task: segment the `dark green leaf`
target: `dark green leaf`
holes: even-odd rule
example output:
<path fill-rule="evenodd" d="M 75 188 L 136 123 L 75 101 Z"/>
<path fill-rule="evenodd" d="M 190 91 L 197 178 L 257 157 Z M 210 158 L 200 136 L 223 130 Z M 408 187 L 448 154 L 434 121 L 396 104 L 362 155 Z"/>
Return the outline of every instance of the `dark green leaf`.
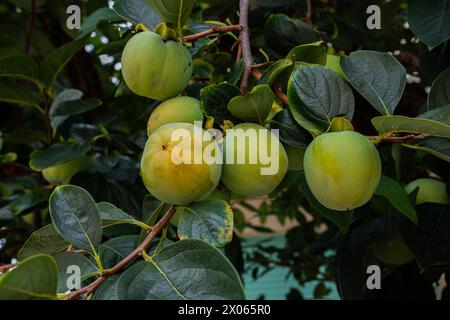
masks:
<path fill-rule="evenodd" d="M 273 129 L 279 129 L 279 138 L 283 143 L 297 147 L 306 148 L 312 140 L 312 137 L 310 133 L 298 125 L 293 118 L 289 110 L 285 109 L 275 115 L 270 122 Z"/>
<path fill-rule="evenodd" d="M 406 217 L 411 220 L 414 224 L 418 224 L 418 220 L 416 211 L 407 193 L 403 187 L 396 181 L 388 176 L 382 175 L 377 189 L 375 193 L 380 196 L 387 198 L 392 205 L 400 212 Z"/>
<path fill-rule="evenodd" d="M 97 204 L 98 209 L 100 213 L 101 218 L 103 227 L 107 227 L 112 225 L 124 223 L 138 225 L 145 228 L 143 229 L 148 229 L 148 226 L 141 222 L 137 220 L 112 204 L 106 202 L 102 202 Z"/>
<path fill-rule="evenodd" d="M 66 89 L 57 95 L 51 104 L 49 113 L 50 115 L 52 128 L 55 130 L 70 116 L 56 116 L 56 113 L 58 113 L 58 109 L 62 107 L 65 102 L 72 101 L 80 100 L 84 94 L 80 90 L 74 89 Z"/>
<path fill-rule="evenodd" d="M 113 10 L 108 7 L 104 7 L 96 10 L 83 20 L 81 27 L 81 33 L 79 37 L 81 38 L 91 34 L 91 32 L 95 31 L 99 22 L 106 21 L 110 23 L 122 21 L 122 18 L 116 14 Z"/>
<path fill-rule="evenodd" d="M 174 26 L 179 30 L 183 27 L 189 18 L 191 12 L 195 4 L 195 0 L 147 0 L 148 2 L 153 8 L 157 13 L 160 18 L 165 22 L 170 24 Z"/>
<path fill-rule="evenodd" d="M 94 295 L 93 299 L 96 300 L 119 300 L 117 290 L 118 292 L 118 285 L 119 275 L 115 274 L 117 275 L 113 275 L 106 280 L 103 284 L 99 286 Z"/>
<path fill-rule="evenodd" d="M 270 49 L 280 57 L 284 56 L 294 47 L 301 44 L 311 43 L 317 41 L 318 37 L 311 26 L 308 25 L 304 22 L 298 19 L 292 19 L 284 14 L 272 14 L 267 20 L 264 27 L 264 32 L 266 40 L 270 47 Z"/>
<path fill-rule="evenodd" d="M 147 2 L 146 0 L 115 0 L 113 8 L 117 14 L 121 16 L 132 23 L 136 25 L 141 23 L 151 30 L 155 29 L 158 24 L 161 23 L 161 20 L 151 6 Z"/>
<path fill-rule="evenodd" d="M 430 92 L 428 96 L 428 110 L 431 110 L 445 106 L 450 104 L 450 67 L 441 73 L 435 80 L 432 85 Z"/>
<path fill-rule="evenodd" d="M 433 2 L 429 2 L 420 0 L 408 0 L 408 21 L 413 33 L 431 49 L 444 42 L 450 38 L 450 2 L 447 0 Z"/>
<path fill-rule="evenodd" d="M 35 60 L 30 56 L 22 54 L 14 54 L 16 55 L 11 55 L 0 58 L 0 77 L 9 77 L 27 80 L 34 83 L 38 83 L 39 75 L 39 67 Z"/>
<path fill-rule="evenodd" d="M 419 222 L 418 226 L 414 226 L 409 224 L 401 228 L 401 233 L 406 243 L 413 253 L 421 268 L 427 268 L 433 266 L 450 264 L 450 234 L 448 231 L 450 227 L 450 207 L 441 205 L 431 204 L 424 204 L 417 207 Z"/>
<path fill-rule="evenodd" d="M 295 62 L 302 62 L 312 64 L 318 64 L 325 65 L 327 60 L 327 51 L 325 46 L 322 41 L 318 42 L 300 45 L 292 49 L 285 58 Z"/>
<path fill-rule="evenodd" d="M 57 267 L 54 259 L 50 256 L 42 254 L 39 254 L 21 261 L 17 267 L 0 277 L 0 300 L 29 300 L 56 299 L 56 293 L 58 277 L 57 274 Z"/>
<path fill-rule="evenodd" d="M 81 143 L 60 142 L 52 145 L 47 149 L 34 152 L 31 156 L 29 166 L 34 170 L 40 171 L 45 169 L 62 163 L 68 160 L 82 156 L 86 154 L 91 148 L 89 144 Z"/>
<path fill-rule="evenodd" d="M 296 69 L 290 78 L 288 87 L 289 107 L 294 118 L 303 128 L 316 133 L 320 133 L 326 131 L 330 124 L 333 117 L 340 116 L 345 116 L 351 121 L 354 111 L 354 97 L 350 88 L 343 79 L 331 71 L 322 66 L 303 66 Z"/>
<path fill-rule="evenodd" d="M 422 140 L 418 140 L 407 142 L 409 143 L 402 144 L 407 147 L 428 152 L 450 163 L 450 140 L 445 138 L 430 137 Z"/>
<path fill-rule="evenodd" d="M 102 104 L 101 100 L 92 98 L 88 99 L 77 100 L 62 102 L 54 111 L 52 116 L 67 116 L 81 114 L 88 111 L 98 107 Z"/>
<path fill-rule="evenodd" d="M 55 189 L 50 198 L 49 207 L 50 214 L 55 227 L 63 237 L 77 248 L 92 252 L 94 255 L 98 253 L 102 235 L 101 218 L 96 204 L 87 191 L 79 187 L 70 185 L 59 186 Z"/>
<path fill-rule="evenodd" d="M 265 84 L 272 85 L 277 79 L 279 75 L 283 73 L 285 70 L 293 66 L 293 61 L 289 59 L 281 59 L 272 64 L 263 74 L 261 78 L 258 83 L 261 84 Z"/>
<path fill-rule="evenodd" d="M 352 53 L 349 57 L 345 56 L 341 56 L 341 67 L 345 75 L 354 88 L 374 107 L 383 115 L 388 115 L 393 114 L 402 96 L 406 83 L 406 70 L 393 56 L 387 53 L 372 51 L 361 50 Z"/>
<path fill-rule="evenodd" d="M 47 85 L 51 88 L 54 82 L 58 77 L 60 73 L 64 67 L 87 42 L 87 37 L 81 38 L 68 43 L 58 48 L 47 56 L 41 63 L 41 72 L 44 80 Z"/>
<path fill-rule="evenodd" d="M 222 247 L 231 241 L 233 236 L 233 213 L 228 203 L 222 200 L 207 200 L 205 201 L 198 202 L 187 207 L 176 209 L 183 211 L 182 215 L 178 224 L 178 235 L 181 240 L 190 239 L 198 239 L 203 240 L 216 247 Z"/>
<path fill-rule="evenodd" d="M 201 105 L 205 115 L 209 116 L 214 117 L 216 123 L 221 124 L 225 120 L 231 120 L 234 118 L 228 111 L 227 106 L 230 100 L 235 97 L 241 94 L 240 90 L 234 85 L 226 83 L 221 83 L 219 84 L 210 85 L 206 87 L 201 89 L 200 93 L 201 99 Z"/>
<path fill-rule="evenodd" d="M 275 97 L 270 86 L 268 85 L 259 85 L 255 86 L 249 94 L 245 96 L 238 96 L 231 99 L 228 104 L 228 109 L 232 115 L 242 120 L 249 122 L 253 122 L 261 124 L 266 120 L 271 110 L 273 102 Z"/>
<path fill-rule="evenodd" d="M 22 85 L 21 84 L 4 81 L 2 80 L 0 83 L 0 102 L 5 102 L 11 104 L 28 107 L 33 107 L 37 109 L 43 114 L 43 110 L 40 106 L 40 101 L 34 93 L 34 92 Z"/>
<path fill-rule="evenodd" d="M 70 243 L 60 236 L 56 230 L 53 224 L 48 225 L 43 227 L 32 233 L 20 250 L 18 254 L 18 259 L 23 260 L 36 254 L 44 253 L 45 254 L 53 255 L 66 249 L 70 244 Z"/>
<path fill-rule="evenodd" d="M 407 133 L 412 133 L 429 135 L 439 137 L 450 138 L 450 125 L 424 118 L 411 118 L 404 116 L 398 116 L 383 116 L 372 118 L 372 123 L 379 133 L 381 135 L 400 132 Z M 450 117 L 450 108 L 448 108 L 448 114 Z"/>
<path fill-rule="evenodd" d="M 239 276 L 230 262 L 215 248 L 200 240 L 183 240 L 175 243 L 163 249 L 150 261 L 137 263 L 123 273 L 119 281 L 119 298 L 140 300 L 169 299 L 183 300 L 188 299 L 196 300 L 209 299 L 227 299 L 240 300 L 246 297 Z"/>
<path fill-rule="evenodd" d="M 32 209 L 39 205 L 48 201 L 50 193 L 48 190 L 37 188 L 30 191 L 25 192 L 25 193 L 13 201 L 8 205 L 12 212 L 17 215 L 28 212 Z"/>
<path fill-rule="evenodd" d="M 13 132 L 3 134 L 3 140 L 6 142 L 13 144 L 30 144 L 39 141 L 44 140 L 47 136 L 45 132 L 28 129 L 19 129 L 12 131 Z"/>
<path fill-rule="evenodd" d="M 70 284 L 70 278 L 74 275 L 68 267 L 74 266 L 79 268 L 81 278 L 80 279 L 81 282 L 87 279 L 97 272 L 98 270 L 97 266 L 90 260 L 86 257 L 80 253 L 72 252 L 62 252 L 55 255 L 55 260 L 57 265 L 58 271 L 58 292 L 64 293 L 74 288 Z"/>

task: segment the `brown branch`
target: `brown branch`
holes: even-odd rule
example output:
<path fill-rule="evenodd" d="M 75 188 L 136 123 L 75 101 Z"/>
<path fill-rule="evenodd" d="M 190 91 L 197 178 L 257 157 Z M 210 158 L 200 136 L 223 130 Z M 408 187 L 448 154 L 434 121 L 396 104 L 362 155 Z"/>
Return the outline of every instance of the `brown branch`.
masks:
<path fill-rule="evenodd" d="M 132 262 L 137 258 L 142 255 L 142 252 L 146 250 L 152 243 L 154 239 L 167 225 L 175 212 L 174 207 L 171 207 L 163 217 L 150 231 L 149 233 L 142 243 L 132 252 L 126 257 L 119 261 L 115 266 L 108 270 L 102 275 L 94 281 L 87 286 L 73 292 L 69 293 L 66 299 L 71 300 L 76 298 L 84 294 L 88 296 L 96 290 L 98 286 L 107 280 L 111 275 L 115 274 L 123 269 L 127 265 Z"/>
<path fill-rule="evenodd" d="M 10 269 L 16 266 L 16 264 L 2 264 L 4 265 L 0 265 L 0 272 L 2 273 L 9 270 Z"/>
<path fill-rule="evenodd" d="M 204 37 L 217 33 L 224 33 L 236 31 L 241 31 L 241 27 L 238 25 L 232 25 L 228 26 L 216 26 L 202 32 L 190 35 L 184 37 L 184 41 L 191 42 Z"/>
<path fill-rule="evenodd" d="M 31 48 L 31 44 L 33 27 L 34 19 L 36 15 L 36 0 L 31 0 L 30 16 L 29 19 L 26 32 L 25 51 L 28 55 L 30 52 Z"/>
<path fill-rule="evenodd" d="M 312 25 L 312 7 L 311 0 L 306 0 L 307 7 L 306 16 L 305 20 L 308 25 Z"/>
<path fill-rule="evenodd" d="M 421 140 L 427 138 L 427 135 L 419 134 L 410 134 L 403 136 L 397 136 L 393 134 L 388 134 L 390 135 L 382 136 L 367 136 L 368 140 L 379 141 L 377 140 L 384 141 L 398 143 L 403 143 L 407 142 L 411 140 Z"/>
<path fill-rule="evenodd" d="M 251 50 L 250 35 L 250 31 L 248 25 L 249 0 L 240 0 L 240 19 L 239 23 L 241 27 L 240 38 L 240 44 L 242 48 L 242 53 L 244 61 L 244 68 L 243 75 L 241 81 L 241 86 L 240 86 L 242 94 L 246 94 L 248 90 L 248 79 L 251 74 L 253 66 L 253 59 Z"/>

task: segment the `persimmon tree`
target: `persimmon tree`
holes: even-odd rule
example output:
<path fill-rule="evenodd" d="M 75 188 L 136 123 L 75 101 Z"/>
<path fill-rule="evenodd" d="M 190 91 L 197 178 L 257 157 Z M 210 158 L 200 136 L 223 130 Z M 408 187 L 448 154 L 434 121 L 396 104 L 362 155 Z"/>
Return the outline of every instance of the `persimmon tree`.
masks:
<path fill-rule="evenodd" d="M 245 270 L 257 278 L 274 267 L 286 267 L 301 285 L 316 280 L 315 298 L 326 297 L 330 280 L 335 282 L 342 299 L 415 298 L 436 298 L 433 286 L 450 272 L 450 77 L 449 64 L 450 14 L 444 5 L 415 0 L 406 1 L 212 0 L 140 0 L 90 1 L 10 0 L 0 5 L 0 236 L 0 299 L 246 299 L 241 275 Z M 243 258 L 239 233 L 248 227 L 264 233 L 272 230 L 245 219 L 243 208 L 263 220 L 274 215 L 282 224 L 289 218 L 299 223 L 287 232 L 284 248 L 260 244 Z M 214 149 L 213 155 L 225 163 L 174 164 L 172 133 L 180 128 L 190 133 L 198 129 L 205 138 L 199 150 Z M 232 151 L 247 159 L 263 148 L 278 164 L 274 173 L 262 175 L 263 160 L 236 164 L 226 161 Z M 371 290 L 367 285 L 369 265 L 381 269 L 381 289 Z M 80 7 L 83 17 L 80 29 L 69 27 L 68 5 Z M 241 148 L 232 143 L 254 129 L 267 134 Z M 180 149 L 184 155 L 194 156 L 194 146 L 188 143 Z M 301 292 L 293 287 L 287 299 L 303 298 Z M 380 29 L 372 29 L 366 21 L 379 18 Z M 368 13 L 368 5 L 378 5 L 380 13 Z M 258 196 L 260 205 L 255 208 L 253 198 Z M 449 297 L 446 287 L 441 297 Z"/>

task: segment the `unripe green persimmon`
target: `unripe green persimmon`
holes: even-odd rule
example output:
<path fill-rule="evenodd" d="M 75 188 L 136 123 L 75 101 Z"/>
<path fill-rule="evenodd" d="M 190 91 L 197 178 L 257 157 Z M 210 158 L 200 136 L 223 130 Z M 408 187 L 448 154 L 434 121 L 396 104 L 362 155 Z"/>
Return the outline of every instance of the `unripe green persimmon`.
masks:
<path fill-rule="evenodd" d="M 164 125 L 155 131 L 149 138 L 146 144 L 141 160 L 141 174 L 144 184 L 151 194 L 162 202 L 173 205 L 186 205 L 198 200 L 202 200 L 212 193 L 219 183 L 223 164 L 215 162 L 206 163 L 203 158 L 203 155 L 199 155 L 201 161 L 198 163 L 193 162 L 195 154 L 194 130 L 199 130 L 200 133 L 205 135 L 208 141 L 200 142 L 200 151 L 205 153 L 205 149 L 213 151 L 210 154 L 221 157 L 219 147 L 210 134 L 205 131 L 200 127 L 195 128 L 194 124 L 182 123 L 174 123 Z M 179 140 L 172 137 L 173 132 L 179 132 L 180 129 L 190 134 L 192 138 L 190 142 L 186 143 L 182 143 L 183 139 Z M 187 163 L 185 162 L 176 163 L 173 158 L 173 154 L 184 156 L 189 155 L 192 161 Z"/>
<path fill-rule="evenodd" d="M 356 132 L 350 131 L 342 131 L 323 134 L 315 138 L 311 144 L 307 148 L 304 159 L 304 168 L 307 184 L 318 201 L 326 207 L 333 210 L 344 211 L 353 209 L 362 206 L 370 200 L 379 183 L 381 174 L 381 164 L 378 152 L 374 145 L 364 136 Z"/>
<path fill-rule="evenodd" d="M 225 186 L 232 192 L 238 195 L 249 197 L 260 196 L 265 195 L 273 191 L 280 183 L 286 174 L 288 167 L 288 158 L 284 148 L 276 136 L 265 128 L 259 125 L 251 123 L 244 123 L 238 125 L 233 128 L 235 134 L 227 134 L 224 140 L 223 153 L 225 161 L 223 168 L 222 180 Z M 271 164 L 263 164 L 260 157 L 261 149 L 266 151 L 266 156 L 275 161 Z M 256 141 L 252 141 L 244 137 L 252 132 L 256 132 Z M 274 172 L 269 174 L 263 174 L 262 169 L 268 169 L 272 164 Z M 259 130 L 264 130 L 265 138 L 260 139 Z M 238 163 L 237 158 L 240 155 L 244 157 L 243 163 Z M 234 154 L 234 160 L 227 158 L 229 154 Z M 250 162 L 252 156 L 256 157 L 254 163 Z M 244 145 L 240 145 L 239 141 L 247 141 Z M 273 149 L 272 145 L 272 140 L 276 145 Z M 253 145 L 257 149 L 252 153 Z M 276 167 L 275 160 L 278 164 Z"/>
<path fill-rule="evenodd" d="M 340 65 L 340 56 L 339 56 L 332 54 L 327 54 L 327 58 L 326 67 L 327 68 L 342 77 L 345 78 L 345 74 L 344 74 Z"/>
<path fill-rule="evenodd" d="M 381 261 L 387 264 L 392 265 L 401 265 L 406 264 L 414 260 L 414 256 L 404 241 L 400 233 L 401 232 L 396 232 L 395 236 L 390 242 L 382 243 L 371 246 L 372 251 L 377 258 Z"/>
<path fill-rule="evenodd" d="M 42 172 L 43 176 L 45 180 L 52 184 L 57 185 L 64 184 L 68 184 L 74 175 L 87 169 L 88 167 L 88 156 L 83 156 L 81 157 L 75 158 L 58 165 L 45 169 Z"/>
<path fill-rule="evenodd" d="M 188 50 L 180 44 L 171 40 L 164 42 L 160 36 L 154 32 L 146 31 L 137 34 L 130 39 L 124 49 L 121 62 L 122 66 L 122 73 L 125 81 L 129 88 L 136 94 L 161 101 L 174 97 L 181 93 L 187 86 L 191 78 L 193 69 L 191 56 Z"/>
<path fill-rule="evenodd" d="M 446 184 L 443 182 L 435 179 L 427 178 L 421 178 L 411 182 L 404 187 L 408 194 L 412 192 L 419 187 L 416 199 L 416 204 L 420 204 L 429 202 L 430 203 L 446 204 L 450 203 L 450 201 L 446 191 Z"/>
<path fill-rule="evenodd" d="M 302 148 L 300 148 L 288 145 L 285 145 L 285 149 L 288 157 L 289 166 L 289 170 L 292 171 L 299 171 L 303 170 L 303 166 L 304 156 L 306 149 Z"/>
<path fill-rule="evenodd" d="M 185 96 L 181 96 L 179 97 L 173 98 L 166 101 L 159 105 L 152 113 L 148 121 L 147 130 L 149 136 L 157 129 L 163 125 L 170 123 L 193 123 L 196 121 L 203 121 L 203 113 L 200 107 L 200 101 L 194 98 Z"/>

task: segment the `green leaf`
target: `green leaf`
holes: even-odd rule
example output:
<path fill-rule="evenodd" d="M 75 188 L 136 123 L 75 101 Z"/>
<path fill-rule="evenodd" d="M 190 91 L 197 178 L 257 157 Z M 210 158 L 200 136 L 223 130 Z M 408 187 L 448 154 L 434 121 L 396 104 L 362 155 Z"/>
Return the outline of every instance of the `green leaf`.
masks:
<path fill-rule="evenodd" d="M 118 293 L 119 275 L 115 274 L 115 275 L 110 276 L 104 283 L 99 286 L 94 295 L 93 300 L 119 300 Z"/>
<path fill-rule="evenodd" d="M 411 118 L 404 116 L 379 116 L 381 117 L 376 117 L 371 120 L 373 125 L 379 133 L 381 135 L 386 135 L 386 134 L 402 132 L 407 133 L 423 134 L 428 135 L 439 137 L 450 138 L 450 126 L 443 123 L 428 119 L 424 118 Z M 450 116 L 450 107 L 447 112 Z"/>
<path fill-rule="evenodd" d="M 307 131 L 298 125 L 293 118 L 290 111 L 287 108 L 274 116 L 270 122 L 272 129 L 279 129 L 279 139 L 284 143 L 293 146 L 302 148 L 306 148 L 312 140 L 312 135 Z"/>
<path fill-rule="evenodd" d="M 190 239 L 198 239 L 203 240 L 216 247 L 222 247 L 231 241 L 233 236 L 233 213 L 229 204 L 222 200 L 208 200 L 204 201 L 198 202 L 186 207 L 179 208 L 176 210 L 182 210 L 182 214 L 178 224 L 178 235 L 181 240 Z"/>
<path fill-rule="evenodd" d="M 64 186 L 58 186 L 51 195 L 49 203 L 49 209 L 52 220 L 56 229 L 63 237 L 77 248 L 89 251 L 96 255 L 99 249 L 102 236 L 101 218 L 96 204 L 88 192 L 78 186 L 66 185 Z"/>
<path fill-rule="evenodd" d="M 153 8 L 148 4 L 146 0 L 115 0 L 113 8 L 116 12 L 116 13 L 135 25 L 141 23 L 151 30 L 154 30 L 158 24 L 160 24 L 162 21 L 157 14 Z"/>
<path fill-rule="evenodd" d="M 29 300 L 56 299 L 56 293 L 58 277 L 57 276 L 57 267 L 54 259 L 50 255 L 39 254 L 21 261 L 17 267 L 0 277 L 0 300 Z"/>
<path fill-rule="evenodd" d="M 334 224 L 339 228 L 342 233 L 347 233 L 352 222 L 353 218 L 353 211 L 351 211 L 346 213 L 329 209 L 323 206 L 314 196 L 310 190 L 307 184 L 305 175 L 302 173 L 300 173 L 298 183 L 299 181 L 298 187 L 303 194 L 309 202 L 313 208 L 314 208 L 325 218 Z"/>
<path fill-rule="evenodd" d="M 57 116 L 58 111 L 66 102 L 80 100 L 84 94 L 80 90 L 74 89 L 67 89 L 59 93 L 53 101 L 50 107 L 50 111 L 49 112 L 51 120 L 51 124 L 54 131 L 70 116 Z"/>
<path fill-rule="evenodd" d="M 427 102 L 428 110 L 431 110 L 445 106 L 450 104 L 450 68 L 445 70 L 436 78 L 431 87 L 430 93 L 429 93 Z"/>
<path fill-rule="evenodd" d="M 323 45 L 323 41 L 319 41 L 317 42 L 300 45 L 292 49 L 285 58 L 295 62 L 302 62 L 312 64 L 318 64 L 325 65 L 327 60 L 327 50 L 325 45 Z"/>
<path fill-rule="evenodd" d="M 50 193 L 48 190 L 37 188 L 30 191 L 25 192 L 24 194 L 20 196 L 9 204 L 8 206 L 11 210 L 13 214 L 17 215 L 28 212 L 39 205 L 48 201 Z"/>
<path fill-rule="evenodd" d="M 261 124 L 266 120 L 271 110 L 273 102 L 275 97 L 270 86 L 268 85 L 258 85 L 253 88 L 249 95 L 245 96 L 239 96 L 232 98 L 228 104 L 228 109 L 232 115 L 244 121 L 253 122 Z"/>
<path fill-rule="evenodd" d="M 294 118 L 303 128 L 316 133 L 321 133 L 327 130 L 333 118 L 337 116 L 345 116 L 351 121 L 354 111 L 354 97 L 350 88 L 343 79 L 331 71 L 322 66 L 304 66 L 297 68 L 291 76 L 288 86 L 289 108 Z"/>
<path fill-rule="evenodd" d="M 221 124 L 225 120 L 232 120 L 235 118 L 228 112 L 227 106 L 230 100 L 235 97 L 241 95 L 240 90 L 234 85 L 226 83 L 221 83 L 219 84 L 210 85 L 201 89 L 200 93 L 201 101 L 201 106 L 206 116 L 214 117 L 216 123 Z"/>
<path fill-rule="evenodd" d="M 121 260 L 130 254 L 137 246 L 139 242 L 139 235 L 125 235 L 114 238 L 103 243 L 100 247 L 100 258 L 104 267 L 107 268 L 111 268 Z"/>
<path fill-rule="evenodd" d="M 349 56 L 342 56 L 340 64 L 345 75 L 354 88 L 376 109 L 383 115 L 388 115 L 393 114 L 402 96 L 406 83 L 406 69 L 393 56 L 387 53 L 362 50 L 354 52 Z"/>
<path fill-rule="evenodd" d="M 5 81 L 1 80 L 0 83 L 0 102 L 5 102 L 9 104 L 12 104 L 27 107 L 34 107 L 42 113 L 44 112 L 40 105 L 40 101 L 33 91 L 20 84 Z"/>
<path fill-rule="evenodd" d="M 88 38 L 84 37 L 73 41 L 66 44 L 58 48 L 45 57 L 41 64 L 41 71 L 44 81 L 49 87 L 51 89 L 55 81 L 58 77 L 60 73 L 65 66 L 86 43 Z"/>
<path fill-rule="evenodd" d="M 19 129 L 12 131 L 13 132 L 3 134 L 3 140 L 6 142 L 13 144 L 29 144 L 40 141 L 45 139 L 47 135 L 46 134 L 45 132 L 29 129 Z"/>
<path fill-rule="evenodd" d="M 425 151 L 450 163 L 450 140 L 445 138 L 431 137 L 421 140 L 411 141 L 402 145 L 410 148 Z"/>
<path fill-rule="evenodd" d="M 68 116 L 80 114 L 89 111 L 98 107 L 102 105 L 102 101 L 98 99 L 92 98 L 87 99 L 77 100 L 62 102 L 54 111 L 53 116 Z"/>
<path fill-rule="evenodd" d="M 108 7 L 104 7 L 96 10 L 83 20 L 81 27 L 81 33 L 79 38 L 82 38 L 90 34 L 97 29 L 97 25 L 101 22 L 105 21 L 109 23 L 117 22 L 122 21 L 121 17 L 117 15 L 117 13 Z"/>
<path fill-rule="evenodd" d="M 318 37 L 312 27 L 299 19 L 292 19 L 288 16 L 284 14 L 272 14 L 267 20 L 264 27 L 264 33 L 267 43 L 277 56 L 284 57 L 286 53 L 294 47 L 298 45 L 312 43 L 318 40 Z"/>
<path fill-rule="evenodd" d="M 418 219 L 416 211 L 407 193 L 403 187 L 396 181 L 388 176 L 382 175 L 377 189 L 375 193 L 380 196 L 387 198 L 392 205 L 407 218 L 417 225 L 418 223 Z"/>
<path fill-rule="evenodd" d="M 417 261 L 422 269 L 428 268 L 434 266 L 442 266 L 450 264 L 450 234 L 447 230 L 450 228 L 450 207 L 441 205 L 431 204 L 424 204 L 417 207 L 419 219 L 420 223 L 416 226 L 409 224 L 404 225 L 400 230 L 403 238 L 415 257 Z"/>
<path fill-rule="evenodd" d="M 71 244 L 60 236 L 56 230 L 53 224 L 49 224 L 39 229 L 31 234 L 31 235 L 21 248 L 18 254 L 18 259 L 23 260 L 34 255 L 39 254 L 44 254 L 53 255 L 66 249 Z"/>
<path fill-rule="evenodd" d="M 258 83 L 261 84 L 265 84 L 272 85 L 277 79 L 279 75 L 283 73 L 283 71 L 293 66 L 294 64 L 292 60 L 288 59 L 281 59 L 272 64 L 263 74 Z"/>
<path fill-rule="evenodd" d="M 144 223 L 137 220 L 112 204 L 106 202 L 102 202 L 97 204 L 98 209 L 100 213 L 101 218 L 103 227 L 107 227 L 118 224 L 123 224 L 123 223 L 136 225 L 141 227 L 146 230 L 151 228 Z"/>
<path fill-rule="evenodd" d="M 38 171 L 60 164 L 71 159 L 79 157 L 85 155 L 92 147 L 88 144 L 84 143 L 80 143 L 60 142 L 61 143 L 56 143 L 50 146 L 48 149 L 36 151 L 32 153 L 29 164 L 31 169 Z"/>
<path fill-rule="evenodd" d="M 80 277 L 81 282 L 89 278 L 98 271 L 97 266 L 90 260 L 86 257 L 80 253 L 74 252 L 62 252 L 55 255 L 55 260 L 57 265 L 58 271 L 58 292 L 63 293 L 73 289 L 69 282 L 74 275 L 72 270 L 68 267 L 75 266 L 79 268 L 81 279 Z"/>
<path fill-rule="evenodd" d="M 205 299 L 212 300 L 221 299 L 241 300 L 246 298 L 241 281 L 238 274 L 229 260 L 215 248 L 200 240 L 184 240 L 175 243 L 161 250 L 150 262 L 138 262 L 123 273 L 119 280 L 118 295 L 120 299 L 147 300 L 161 299 L 166 300 L 200 300 Z"/>
<path fill-rule="evenodd" d="M 450 38 L 450 2 L 447 0 L 443 0 L 434 2 L 430 2 L 418 0 L 408 0 L 408 22 L 413 33 L 431 49 L 446 41 Z"/>
<path fill-rule="evenodd" d="M 9 77 L 27 80 L 39 85 L 39 67 L 35 60 L 30 56 L 22 54 L 15 54 L 0 58 L 0 77 Z"/>
<path fill-rule="evenodd" d="M 157 13 L 160 18 L 165 22 L 174 26 L 179 30 L 183 27 L 189 18 L 190 15 L 195 3 L 195 0 L 147 0 L 148 2 L 153 8 Z"/>

